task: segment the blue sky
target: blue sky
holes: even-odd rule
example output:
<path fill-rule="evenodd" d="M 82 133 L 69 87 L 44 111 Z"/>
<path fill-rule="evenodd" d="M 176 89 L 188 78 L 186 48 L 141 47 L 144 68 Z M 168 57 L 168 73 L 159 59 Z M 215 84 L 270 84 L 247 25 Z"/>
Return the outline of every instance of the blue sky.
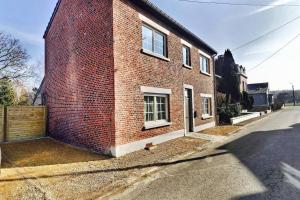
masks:
<path fill-rule="evenodd" d="M 226 48 L 234 48 L 257 37 L 282 24 L 300 15 L 300 7 L 259 7 L 233 6 L 202 4 L 182 2 L 177 0 L 150 0 L 168 14 L 200 37 L 216 49 L 219 53 L 223 53 Z M 0 30 L 11 34 L 20 39 L 27 49 L 33 62 L 44 60 L 44 45 L 42 36 L 53 11 L 57 0 L 28 0 L 24 1 L 16 0 L 0 0 Z M 300 89 L 300 37 L 271 59 L 255 70 L 248 72 L 249 82 L 269 81 L 271 85 L 271 89 L 282 89 L 291 88 L 290 82 L 294 84 L 296 88 Z M 247 47 L 234 52 L 234 56 L 237 63 L 241 64 L 249 69 L 271 55 L 300 32 L 300 19 L 280 30 Z M 235 3 L 253 3 L 276 4 L 300 4 L 300 0 L 217 0 Z"/>

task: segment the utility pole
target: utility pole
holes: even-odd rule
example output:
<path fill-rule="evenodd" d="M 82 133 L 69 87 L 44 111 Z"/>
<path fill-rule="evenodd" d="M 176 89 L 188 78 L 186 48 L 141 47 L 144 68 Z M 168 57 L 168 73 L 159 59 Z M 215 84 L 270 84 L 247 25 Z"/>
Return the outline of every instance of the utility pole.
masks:
<path fill-rule="evenodd" d="M 292 85 L 293 93 L 293 101 L 295 107 L 296 105 L 295 96 L 295 92 L 294 85 Z"/>

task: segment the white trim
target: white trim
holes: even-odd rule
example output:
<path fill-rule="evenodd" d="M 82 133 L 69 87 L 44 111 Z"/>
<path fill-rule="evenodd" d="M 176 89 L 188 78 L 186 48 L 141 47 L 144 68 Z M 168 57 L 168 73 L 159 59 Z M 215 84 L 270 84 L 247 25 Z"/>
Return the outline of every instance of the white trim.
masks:
<path fill-rule="evenodd" d="M 201 70 L 200 69 L 200 73 L 206 75 L 206 76 L 210 76 L 211 78 L 212 75 L 208 73 Z"/>
<path fill-rule="evenodd" d="M 206 129 L 215 127 L 216 126 L 216 122 L 211 122 L 209 123 L 195 127 L 195 132 L 199 132 Z"/>
<path fill-rule="evenodd" d="M 192 85 L 184 84 L 184 89 L 192 89 L 193 91 L 193 86 Z"/>
<path fill-rule="evenodd" d="M 192 69 L 192 66 L 191 66 L 184 64 L 183 63 L 183 67 L 190 69 Z"/>
<path fill-rule="evenodd" d="M 186 41 L 182 39 L 181 38 L 181 43 L 186 46 L 190 48 L 194 47 L 189 43 Z"/>
<path fill-rule="evenodd" d="M 170 62 L 170 59 L 162 55 L 158 54 L 146 49 L 142 48 L 141 52 L 142 50 L 142 54 L 143 53 L 157 58 Z"/>
<path fill-rule="evenodd" d="M 145 139 L 143 140 L 137 141 L 122 145 L 119 145 L 115 147 L 111 147 L 111 154 L 115 157 L 119 157 L 132 152 L 143 149 L 145 148 L 146 144 L 153 143 L 151 144 L 155 145 L 171 140 L 181 137 L 184 137 L 184 130 L 179 130 L 177 131 L 176 131 L 161 135 L 150 138 Z"/>
<path fill-rule="evenodd" d="M 213 116 L 208 114 L 202 114 L 202 119 L 204 120 L 213 118 Z"/>
<path fill-rule="evenodd" d="M 171 34 L 170 33 L 170 31 L 169 31 L 165 28 L 155 22 L 150 19 L 139 13 L 139 18 L 144 22 L 156 29 L 166 34 L 167 35 Z"/>
<path fill-rule="evenodd" d="M 222 76 L 215 74 L 215 77 L 222 79 Z"/>
<path fill-rule="evenodd" d="M 186 117 L 185 112 L 186 114 L 185 110 L 186 108 L 185 95 L 185 89 L 191 89 L 192 91 L 192 105 L 193 103 L 192 107 L 193 123 L 193 132 L 195 129 L 195 120 L 194 116 L 195 106 L 194 91 L 194 89 L 192 85 L 184 84 L 183 89 L 183 96 L 184 100 L 183 98 L 184 105 L 183 103 L 184 108 L 183 106 L 184 110 L 183 108 L 184 116 L 184 131 L 186 136 L 189 132 L 186 131 L 187 127 L 186 126 Z"/>
<path fill-rule="evenodd" d="M 201 93 L 200 96 L 206 98 L 212 98 L 214 96 L 211 94 L 207 94 Z"/>
<path fill-rule="evenodd" d="M 145 122 L 145 125 L 144 126 L 145 130 L 156 128 L 167 126 L 173 125 L 172 124 L 172 123 L 165 120 L 157 122 Z"/>
<path fill-rule="evenodd" d="M 153 87 L 141 86 L 141 92 L 146 93 L 161 94 L 170 94 L 168 95 L 172 94 L 172 93 L 171 89 L 159 88 Z"/>
<path fill-rule="evenodd" d="M 203 51 L 201 50 L 199 50 L 199 53 L 204 56 L 208 58 L 210 60 L 211 60 L 211 56 Z"/>

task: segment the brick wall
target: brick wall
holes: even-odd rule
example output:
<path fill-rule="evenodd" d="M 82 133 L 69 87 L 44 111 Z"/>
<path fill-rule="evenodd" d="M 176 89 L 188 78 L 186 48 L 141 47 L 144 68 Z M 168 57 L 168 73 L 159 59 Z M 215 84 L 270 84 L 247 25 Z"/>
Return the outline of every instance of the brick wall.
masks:
<path fill-rule="evenodd" d="M 62 0 L 59 9 L 45 38 L 46 46 L 46 68 L 45 83 L 46 103 L 49 109 L 48 135 L 69 143 L 99 151 L 108 153 L 112 147 L 184 129 L 184 105 L 183 84 L 194 85 L 194 106 L 199 116 L 195 119 L 195 126 L 206 124 L 214 121 L 214 118 L 207 120 L 201 120 L 201 93 L 214 94 L 213 76 L 204 75 L 200 73 L 198 48 L 192 48 L 192 63 L 193 69 L 182 68 L 182 45 L 180 39 L 180 34 L 166 24 L 160 24 L 172 32 L 168 37 L 168 55 L 170 62 L 149 56 L 141 53 L 142 42 L 141 21 L 138 16 L 138 11 L 152 19 L 149 14 L 141 10 L 127 0 L 103 0 L 99 1 L 89 0 Z M 149 130 L 143 130 L 144 124 L 144 99 L 140 86 L 167 88 L 172 90 L 170 97 L 170 118 L 173 125 Z M 211 63 L 211 71 L 213 71 L 213 63 Z"/>
<path fill-rule="evenodd" d="M 200 73 L 198 49 L 192 48 L 192 63 L 193 69 L 187 69 L 182 67 L 182 46 L 179 35 L 173 31 L 167 24 L 162 24 L 158 21 L 155 22 L 172 31 L 168 37 L 168 56 L 172 60 L 169 62 L 153 57 L 141 53 L 142 42 L 141 21 L 138 16 L 138 11 L 149 18 L 152 17 L 127 0 L 113 0 L 114 16 L 114 47 L 115 69 L 116 120 L 116 144 L 119 145 L 163 134 L 170 132 L 184 129 L 183 92 L 183 84 L 189 84 L 194 86 L 194 93 L 195 109 L 198 113 L 198 118 L 195 119 L 195 126 L 202 125 L 214 121 L 214 119 L 206 120 L 201 120 L 201 102 L 200 93 L 214 94 L 214 89 L 213 76 L 207 76 Z M 170 126 L 148 130 L 143 130 L 144 124 L 144 110 L 143 93 L 141 93 L 140 86 L 145 86 L 172 89 L 172 94 L 170 97 L 170 116 L 172 125 Z M 213 71 L 213 63 L 211 63 L 211 71 Z M 152 18 L 153 22 L 156 19 Z"/>
<path fill-rule="evenodd" d="M 92 0 L 62 0 L 59 8 L 48 32 L 45 38 L 46 53 L 45 83 L 46 103 L 49 109 L 48 122 L 48 134 L 53 137 L 72 144 L 92 149 L 96 151 L 106 152 L 110 151 L 110 147 L 114 145 L 114 78 L 113 59 L 112 10 L 112 0 L 106 0 L 96 1 Z"/>

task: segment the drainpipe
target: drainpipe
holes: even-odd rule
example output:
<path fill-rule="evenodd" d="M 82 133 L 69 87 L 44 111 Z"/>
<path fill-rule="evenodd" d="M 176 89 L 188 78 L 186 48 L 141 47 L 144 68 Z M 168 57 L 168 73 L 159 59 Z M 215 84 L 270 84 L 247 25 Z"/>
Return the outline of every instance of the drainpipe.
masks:
<path fill-rule="evenodd" d="M 214 94 L 214 117 L 217 125 L 218 125 L 217 116 L 217 106 L 216 91 L 216 78 L 215 74 L 216 76 L 215 71 L 215 58 L 217 55 L 218 54 L 214 54 L 213 56 L 212 54 L 213 62 L 213 78 Z"/>

